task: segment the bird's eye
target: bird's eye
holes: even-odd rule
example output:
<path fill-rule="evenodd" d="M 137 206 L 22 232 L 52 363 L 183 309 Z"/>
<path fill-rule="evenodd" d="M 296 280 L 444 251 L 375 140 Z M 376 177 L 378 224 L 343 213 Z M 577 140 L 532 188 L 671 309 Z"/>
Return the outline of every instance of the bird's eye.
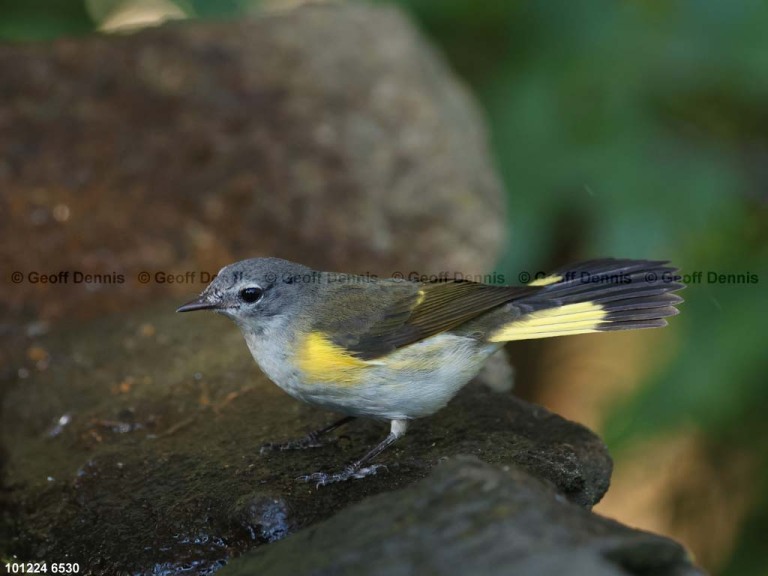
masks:
<path fill-rule="evenodd" d="M 239 294 L 241 299 L 242 300 L 247 303 L 254 303 L 261 299 L 263 294 L 263 290 L 259 287 L 248 287 L 241 290 Z"/>

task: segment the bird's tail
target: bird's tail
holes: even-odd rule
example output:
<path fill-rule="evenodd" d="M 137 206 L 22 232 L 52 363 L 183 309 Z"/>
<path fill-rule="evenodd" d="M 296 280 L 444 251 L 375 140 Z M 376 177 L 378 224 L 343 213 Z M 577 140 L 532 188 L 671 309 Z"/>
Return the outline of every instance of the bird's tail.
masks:
<path fill-rule="evenodd" d="M 661 327 L 667 324 L 665 318 L 679 313 L 675 306 L 684 300 L 674 292 L 684 287 L 676 274 L 676 269 L 658 261 L 601 259 L 578 263 L 531 282 L 528 286 L 540 288 L 513 301 L 514 306 L 521 313 L 513 321 L 500 327 L 490 335 L 490 340 L 498 342 L 606 331 Z"/>

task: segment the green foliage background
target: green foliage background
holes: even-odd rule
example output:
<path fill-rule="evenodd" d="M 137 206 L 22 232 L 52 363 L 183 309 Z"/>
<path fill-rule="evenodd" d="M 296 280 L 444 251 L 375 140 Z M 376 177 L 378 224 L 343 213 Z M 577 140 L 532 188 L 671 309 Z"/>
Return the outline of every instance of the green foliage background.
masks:
<path fill-rule="evenodd" d="M 497 163 L 509 192 L 510 237 L 501 271 L 537 270 L 565 259 L 606 255 L 671 259 L 686 273 L 704 271 L 703 280 L 688 287 L 683 314 L 674 321 L 683 345 L 670 365 L 630 401 L 615 408 L 606 425 L 608 443 L 615 452 L 639 438 L 665 434 L 681 426 L 696 426 L 709 441 L 713 460 L 733 447 L 750 452 L 759 465 L 755 479 L 758 497 L 724 575 L 768 574 L 764 536 L 768 533 L 768 361 L 764 326 L 768 316 L 768 210 L 768 2 L 695 0 L 614 3 L 606 0 L 486 1 L 462 0 L 389 0 L 404 7 L 443 50 L 452 66 L 470 85 L 483 106 L 490 125 Z M 15 41 L 41 40 L 94 32 L 97 26 L 96 16 L 119 4 L 119 0 L 0 0 L 0 39 Z M 191 17 L 214 18 L 240 16 L 259 4 L 249 0 L 179 0 L 174 2 Z M 757 284 L 708 283 L 708 272 L 757 274 Z"/>

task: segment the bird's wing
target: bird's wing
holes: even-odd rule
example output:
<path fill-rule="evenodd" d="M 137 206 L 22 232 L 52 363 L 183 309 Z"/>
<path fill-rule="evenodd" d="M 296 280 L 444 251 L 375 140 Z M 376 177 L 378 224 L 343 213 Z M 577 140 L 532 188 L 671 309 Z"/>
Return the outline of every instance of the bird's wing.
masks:
<path fill-rule="evenodd" d="M 541 289 L 533 287 L 492 286 L 463 280 L 459 281 L 441 281 L 423 284 L 399 283 L 382 283 L 377 290 L 347 290 L 345 296 L 359 301 L 351 304 L 339 315 L 339 307 L 344 305 L 343 298 L 334 298 L 335 319 L 331 324 L 318 328 L 328 336 L 333 343 L 343 348 L 354 357 L 364 360 L 373 360 L 397 349 L 432 336 L 452 329 L 500 305 Z"/>

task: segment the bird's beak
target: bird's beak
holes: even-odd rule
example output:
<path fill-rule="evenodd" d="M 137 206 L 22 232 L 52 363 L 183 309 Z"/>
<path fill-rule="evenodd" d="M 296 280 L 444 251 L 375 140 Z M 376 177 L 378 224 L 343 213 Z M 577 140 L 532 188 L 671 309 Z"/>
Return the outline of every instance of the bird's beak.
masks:
<path fill-rule="evenodd" d="M 183 305 L 176 310 L 176 312 L 186 312 L 202 310 L 212 310 L 217 308 L 216 304 L 209 301 L 203 296 L 201 296 Z"/>

